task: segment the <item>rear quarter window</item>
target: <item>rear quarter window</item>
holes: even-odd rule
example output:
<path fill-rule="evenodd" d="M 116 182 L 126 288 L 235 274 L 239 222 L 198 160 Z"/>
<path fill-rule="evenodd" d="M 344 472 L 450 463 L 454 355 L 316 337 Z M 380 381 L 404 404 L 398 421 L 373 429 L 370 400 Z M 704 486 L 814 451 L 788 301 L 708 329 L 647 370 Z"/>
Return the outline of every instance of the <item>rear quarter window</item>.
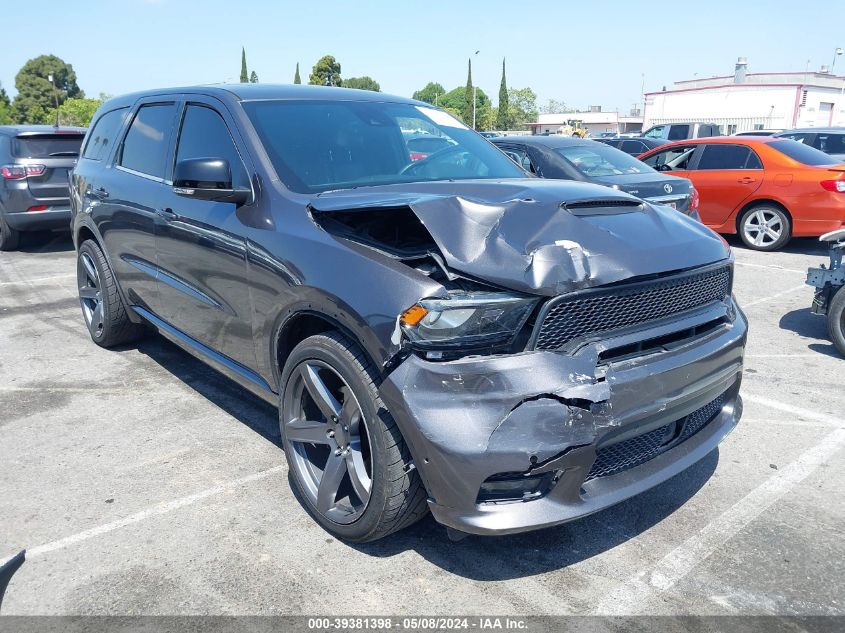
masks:
<path fill-rule="evenodd" d="M 127 107 L 107 112 L 98 118 L 88 135 L 83 154 L 83 158 L 95 160 L 102 160 L 106 159 L 115 143 L 128 111 Z"/>

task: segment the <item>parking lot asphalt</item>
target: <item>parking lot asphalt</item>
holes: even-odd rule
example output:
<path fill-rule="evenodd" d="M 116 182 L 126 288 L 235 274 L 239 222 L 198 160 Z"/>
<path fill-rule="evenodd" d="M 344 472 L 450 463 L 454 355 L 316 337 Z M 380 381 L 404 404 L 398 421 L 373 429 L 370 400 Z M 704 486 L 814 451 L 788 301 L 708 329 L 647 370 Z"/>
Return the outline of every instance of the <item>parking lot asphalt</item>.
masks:
<path fill-rule="evenodd" d="M 735 291 L 751 322 L 743 387 L 745 414 L 737 429 L 701 463 L 649 492 L 583 520 L 538 532 L 502 537 L 471 537 L 454 544 L 431 518 L 373 545 L 348 545 L 329 536 L 304 511 L 291 492 L 274 410 L 158 336 L 112 352 L 93 345 L 83 325 L 75 289 L 75 253 L 67 236 L 32 235 L 18 252 L 0 253 L 0 559 L 27 547 L 28 560 L 9 584 L 3 614 L 206 614 L 407 615 L 434 614 L 845 614 L 843 590 L 845 491 L 845 364 L 827 338 L 825 320 L 809 313 L 812 290 L 803 284 L 806 268 L 825 260 L 825 252 L 814 239 L 795 240 L 781 253 L 753 253 L 732 242 L 737 261 Z"/>

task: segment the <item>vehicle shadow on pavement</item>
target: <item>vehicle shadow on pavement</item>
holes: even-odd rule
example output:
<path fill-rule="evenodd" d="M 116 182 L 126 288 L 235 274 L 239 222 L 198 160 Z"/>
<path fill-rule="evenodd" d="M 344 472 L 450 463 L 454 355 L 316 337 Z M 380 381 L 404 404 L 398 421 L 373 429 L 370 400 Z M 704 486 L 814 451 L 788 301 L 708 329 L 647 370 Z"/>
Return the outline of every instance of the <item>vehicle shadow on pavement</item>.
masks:
<path fill-rule="evenodd" d="M 74 251 L 74 246 L 70 232 L 25 232 L 21 234 L 21 241 L 17 250 L 24 253 L 56 253 Z"/>
<path fill-rule="evenodd" d="M 564 568 L 600 554 L 643 533 L 678 510 L 710 479 L 718 463 L 719 455 L 717 448 L 698 463 L 655 488 L 606 510 L 573 522 L 537 531 L 505 536 L 470 536 L 456 544 L 448 540 L 444 530 L 430 516 L 411 527 L 374 543 L 349 544 L 359 551 L 375 557 L 391 557 L 408 550 L 413 550 L 430 562 L 451 573 L 477 581 L 498 581 L 530 576 Z"/>
<path fill-rule="evenodd" d="M 824 341 L 828 340 L 827 322 L 826 317 L 812 314 L 809 307 L 791 311 L 783 315 L 779 321 L 779 328 L 793 332 L 804 338 L 817 339 L 807 345 L 808 349 L 835 358 L 841 357 L 832 343 L 819 343 L 818 338 Z"/>
<path fill-rule="evenodd" d="M 260 399 L 159 335 L 149 335 L 131 348 L 139 351 L 198 393 L 268 441 L 280 448 L 282 446 L 279 430 L 277 409 Z"/>
<path fill-rule="evenodd" d="M 818 238 L 812 237 L 792 238 L 789 243 L 776 252 L 792 254 L 818 256 L 825 257 L 828 251 L 828 247 L 824 244 L 818 241 Z M 724 235 L 732 249 L 742 250 L 751 253 L 757 252 L 745 246 L 737 235 Z M 770 253 L 760 253 L 760 256 L 765 257 Z M 759 262 L 764 264 L 764 259 Z"/>

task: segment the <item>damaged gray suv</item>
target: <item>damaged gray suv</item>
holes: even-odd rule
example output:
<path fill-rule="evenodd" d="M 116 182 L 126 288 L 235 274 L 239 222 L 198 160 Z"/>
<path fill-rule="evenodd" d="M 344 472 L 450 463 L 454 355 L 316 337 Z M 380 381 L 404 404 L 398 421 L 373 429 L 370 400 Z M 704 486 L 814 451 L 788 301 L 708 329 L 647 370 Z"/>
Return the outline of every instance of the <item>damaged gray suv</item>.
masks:
<path fill-rule="evenodd" d="M 559 524 L 608 507 L 662 482 L 706 456 L 736 426 L 741 413 L 740 384 L 747 323 L 732 297 L 733 261 L 728 245 L 709 229 L 681 214 L 600 185 L 532 179 L 493 145 L 446 113 L 427 104 L 371 92 L 308 86 L 237 85 L 162 90 L 110 99 L 96 114 L 72 178 L 72 208 L 80 305 L 92 341 L 106 348 L 133 340 L 151 327 L 279 409 L 280 431 L 293 482 L 307 511 L 328 531 L 344 540 L 367 541 L 383 537 L 431 512 L 436 520 L 459 533 L 504 534 Z M 437 149 L 426 154 L 408 147 L 406 138 L 437 137 Z"/>

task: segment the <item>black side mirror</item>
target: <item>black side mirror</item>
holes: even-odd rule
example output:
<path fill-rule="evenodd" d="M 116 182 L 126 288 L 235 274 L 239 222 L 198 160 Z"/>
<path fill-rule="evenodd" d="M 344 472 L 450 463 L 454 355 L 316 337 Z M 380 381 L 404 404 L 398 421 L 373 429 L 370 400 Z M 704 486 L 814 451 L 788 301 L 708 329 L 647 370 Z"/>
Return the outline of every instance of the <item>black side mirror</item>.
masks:
<path fill-rule="evenodd" d="M 233 203 L 237 205 L 242 205 L 250 199 L 251 191 L 245 188 L 233 189 L 231 170 L 229 163 L 226 159 L 218 158 L 197 158 L 183 160 L 178 162 L 175 169 L 173 190 L 176 194 L 186 197 L 203 200 Z"/>

